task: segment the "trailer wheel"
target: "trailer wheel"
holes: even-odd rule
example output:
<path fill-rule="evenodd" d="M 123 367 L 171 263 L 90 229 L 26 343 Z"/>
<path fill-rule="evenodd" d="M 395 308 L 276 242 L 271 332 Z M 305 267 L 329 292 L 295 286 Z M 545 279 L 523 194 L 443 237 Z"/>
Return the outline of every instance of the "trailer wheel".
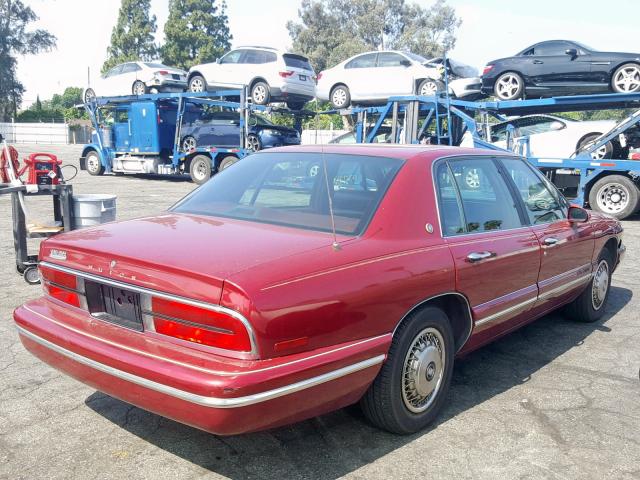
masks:
<path fill-rule="evenodd" d="M 620 175 L 609 175 L 595 182 L 590 191 L 589 196 L 589 202 L 592 209 L 612 216 L 621 220 L 626 218 L 634 213 L 639 205 L 639 194 L 638 187 L 630 178 Z"/>
<path fill-rule="evenodd" d="M 233 155 L 229 155 L 221 159 L 218 169 L 218 173 L 219 172 L 227 168 L 238 161 L 239 159 Z"/>
<path fill-rule="evenodd" d="M 104 167 L 102 164 L 98 154 L 96 151 L 91 151 L 86 154 L 85 159 L 86 165 L 86 169 L 89 174 L 93 176 L 98 176 L 104 174 Z"/>
<path fill-rule="evenodd" d="M 210 179 L 212 171 L 211 162 L 211 158 L 205 155 L 195 155 L 191 160 L 189 169 L 191 178 L 193 182 L 199 185 L 203 184 Z"/>

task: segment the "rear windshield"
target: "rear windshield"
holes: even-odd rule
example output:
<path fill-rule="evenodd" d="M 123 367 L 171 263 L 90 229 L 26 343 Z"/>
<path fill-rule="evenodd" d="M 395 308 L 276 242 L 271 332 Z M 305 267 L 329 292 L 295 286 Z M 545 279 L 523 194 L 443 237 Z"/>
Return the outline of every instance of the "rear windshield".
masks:
<path fill-rule="evenodd" d="M 170 68 L 166 66 L 166 65 L 158 63 L 151 63 L 145 62 L 145 64 L 147 67 L 154 68 L 158 68 L 163 69 Z"/>
<path fill-rule="evenodd" d="M 309 62 L 307 58 L 302 56 L 291 54 L 284 54 L 283 56 L 286 66 L 293 68 L 298 68 L 313 71 L 313 69 Z"/>
<path fill-rule="evenodd" d="M 329 204 L 329 194 L 333 210 L 336 233 L 358 236 L 367 226 L 385 192 L 403 163 L 400 159 L 343 154 L 297 153 L 271 153 L 265 152 L 251 155 L 218 174 L 171 209 L 177 212 L 228 218 L 321 231 L 332 232 L 332 225 Z"/>

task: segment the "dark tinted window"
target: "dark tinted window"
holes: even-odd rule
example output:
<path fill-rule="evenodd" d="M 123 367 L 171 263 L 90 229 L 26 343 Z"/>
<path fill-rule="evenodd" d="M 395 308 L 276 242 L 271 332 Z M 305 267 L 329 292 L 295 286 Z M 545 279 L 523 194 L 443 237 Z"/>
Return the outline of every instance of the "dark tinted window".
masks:
<path fill-rule="evenodd" d="M 353 68 L 374 68 L 376 64 L 376 57 L 377 53 L 370 53 L 363 55 L 359 56 L 353 59 L 344 66 L 348 69 Z"/>
<path fill-rule="evenodd" d="M 241 63 L 248 64 L 259 64 L 264 63 L 264 55 L 262 51 L 254 50 L 247 50 L 245 55 Z"/>
<path fill-rule="evenodd" d="M 397 159 L 351 155 L 308 153 L 266 153 L 253 154 L 220 173 L 177 205 L 174 210 L 180 212 L 199 214 L 323 231 L 332 231 L 329 204 L 329 194 L 333 208 L 336 231 L 344 234 L 357 235 L 365 229 L 377 206 L 403 162 Z M 327 193 L 327 185 L 331 186 Z"/>
<path fill-rule="evenodd" d="M 312 71 L 314 71 L 310 64 L 307 58 L 302 56 L 290 54 L 284 54 L 283 58 L 287 67 L 296 68 Z"/>
<path fill-rule="evenodd" d="M 402 60 L 407 61 L 406 58 L 396 53 L 388 52 L 383 52 L 378 54 L 377 63 L 377 67 L 395 67 L 402 66 Z"/>
<path fill-rule="evenodd" d="M 545 42 L 534 47 L 536 57 L 537 56 L 554 56 L 565 55 L 565 51 L 569 48 L 573 48 L 573 46 L 566 42 Z"/>
<path fill-rule="evenodd" d="M 562 219 L 566 217 L 560 195 L 551 187 L 548 184 L 541 175 L 537 173 L 526 163 L 522 160 L 516 159 L 501 159 L 502 163 L 513 180 L 524 203 L 530 222 L 534 224 L 547 223 Z"/>
<path fill-rule="evenodd" d="M 471 233 L 510 229 L 522 226 L 514 199 L 493 161 L 487 158 L 452 159 L 447 161 L 450 171 L 446 176 L 438 177 L 440 196 L 443 202 L 441 212 L 444 234 Z M 454 209 L 450 200 L 454 191 L 457 196 L 457 201 L 462 209 L 463 221 L 458 220 L 459 212 Z"/>

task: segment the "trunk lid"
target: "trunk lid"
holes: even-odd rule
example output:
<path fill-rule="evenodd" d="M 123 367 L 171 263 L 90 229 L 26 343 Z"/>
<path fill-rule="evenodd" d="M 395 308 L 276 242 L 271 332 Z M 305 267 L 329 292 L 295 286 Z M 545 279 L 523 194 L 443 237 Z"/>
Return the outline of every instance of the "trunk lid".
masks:
<path fill-rule="evenodd" d="M 186 214 L 167 213 L 162 215 L 106 224 L 59 235 L 41 243 L 40 260 L 119 281 L 212 303 L 219 303 L 224 280 L 232 275 L 264 263 L 330 245 L 332 239 L 324 233 L 236 220 L 231 220 Z"/>

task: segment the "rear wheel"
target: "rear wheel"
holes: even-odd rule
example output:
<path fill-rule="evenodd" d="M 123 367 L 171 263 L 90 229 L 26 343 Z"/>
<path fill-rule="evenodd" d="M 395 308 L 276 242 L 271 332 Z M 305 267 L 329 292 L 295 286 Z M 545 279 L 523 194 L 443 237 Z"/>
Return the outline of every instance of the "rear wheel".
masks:
<path fill-rule="evenodd" d="M 633 63 L 628 63 L 619 67 L 614 73 L 612 77 L 612 87 L 614 92 L 619 93 L 631 93 L 640 92 L 640 65 Z"/>
<path fill-rule="evenodd" d="M 193 182 L 199 185 L 203 184 L 210 179 L 212 171 L 211 158 L 205 155 L 196 155 L 191 160 L 189 168 L 190 176 Z"/>
<path fill-rule="evenodd" d="M 264 81 L 260 81 L 255 83 L 251 89 L 251 98 L 253 103 L 259 105 L 267 105 L 270 101 L 270 92 L 269 87 Z"/>
<path fill-rule="evenodd" d="M 143 95 L 147 93 L 147 87 L 145 83 L 139 80 L 137 80 L 133 83 L 132 87 L 132 91 L 133 95 Z"/>
<path fill-rule="evenodd" d="M 608 214 L 618 219 L 623 219 L 633 214 L 637 209 L 639 205 L 639 194 L 638 187 L 630 178 L 620 175 L 608 175 L 596 182 L 591 189 L 589 195 L 589 202 L 591 208 L 600 212 Z"/>
<path fill-rule="evenodd" d="M 286 104 L 289 109 L 296 111 L 302 110 L 306 104 L 306 102 L 300 101 L 287 101 Z"/>
<path fill-rule="evenodd" d="M 347 86 L 343 85 L 339 85 L 334 87 L 330 94 L 330 100 L 333 107 L 337 109 L 348 108 L 351 102 L 350 92 Z"/>
<path fill-rule="evenodd" d="M 395 333 L 387 359 L 376 378 L 362 399 L 361 404 L 365 416 L 376 426 L 395 433 L 406 434 L 415 432 L 425 427 L 433 421 L 443 406 L 449 387 L 453 370 L 454 350 L 453 334 L 447 317 L 443 311 L 434 307 L 427 307 L 406 317 Z"/>
<path fill-rule="evenodd" d="M 207 91 L 207 83 L 202 75 L 195 75 L 189 80 L 188 87 L 188 91 L 195 93 L 203 92 Z"/>
<path fill-rule="evenodd" d="M 597 150 L 592 153 L 591 157 L 596 160 L 603 159 L 612 158 L 613 154 L 613 144 L 609 141 L 604 145 Z M 598 133 L 594 133 L 586 136 L 580 141 L 577 147 L 577 150 L 581 150 L 585 145 L 599 137 L 602 134 Z"/>
<path fill-rule="evenodd" d="M 226 169 L 239 160 L 238 158 L 232 155 L 228 155 L 222 159 L 219 165 L 218 170 L 219 172 Z"/>
<path fill-rule="evenodd" d="M 89 88 L 87 88 L 84 93 L 84 102 L 87 103 L 96 98 L 96 95 L 93 89 Z"/>
<path fill-rule="evenodd" d="M 524 90 L 524 82 L 521 76 L 514 72 L 506 72 L 499 76 L 495 82 L 494 93 L 499 100 L 514 100 L 522 97 Z"/>
<path fill-rule="evenodd" d="M 593 277 L 583 292 L 571 303 L 565 308 L 565 312 L 569 318 L 576 321 L 588 323 L 594 322 L 601 318 L 604 313 L 606 303 L 608 299 L 611 281 L 611 274 L 613 267 L 613 258 L 608 250 L 604 249 L 600 254 Z"/>
<path fill-rule="evenodd" d="M 101 162 L 99 155 L 96 151 L 91 151 L 86 154 L 85 159 L 86 165 L 86 169 L 89 174 L 93 176 L 98 176 L 103 174 L 105 169 Z"/>

